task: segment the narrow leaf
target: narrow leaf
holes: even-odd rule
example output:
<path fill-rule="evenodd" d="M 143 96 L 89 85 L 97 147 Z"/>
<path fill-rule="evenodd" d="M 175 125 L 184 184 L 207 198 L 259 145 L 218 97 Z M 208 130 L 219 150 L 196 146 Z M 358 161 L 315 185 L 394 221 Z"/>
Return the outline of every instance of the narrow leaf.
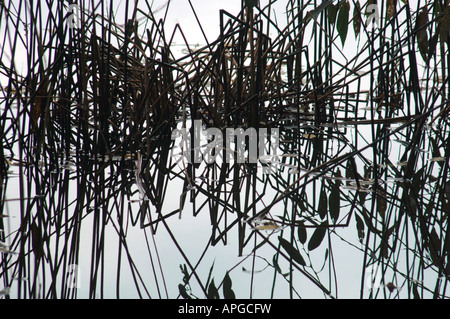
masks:
<path fill-rule="evenodd" d="M 283 238 L 282 237 L 278 237 L 281 245 L 283 248 L 289 255 L 292 259 L 301 265 L 306 266 L 306 264 L 303 258 L 298 250 L 289 242 Z"/>
<path fill-rule="evenodd" d="M 396 4 L 396 0 L 387 0 L 386 20 L 388 21 L 389 20 L 394 16 L 395 12 Z"/>
<path fill-rule="evenodd" d="M 434 226 L 430 234 L 430 241 L 431 245 L 430 248 L 432 249 L 439 254 L 440 254 L 441 248 L 441 241 L 439 236 L 437 233 L 436 228 L 435 230 Z"/>
<path fill-rule="evenodd" d="M 426 6 L 424 6 L 417 17 L 416 24 L 415 29 L 416 27 L 416 33 L 419 50 L 425 62 L 426 61 L 427 61 L 428 50 L 429 44 L 427 31 L 426 26 L 428 22 L 428 11 Z"/>
<path fill-rule="evenodd" d="M 341 6 L 339 10 L 339 12 L 337 20 L 337 27 L 338 33 L 341 39 L 342 44 L 344 46 L 347 35 L 348 29 L 349 15 L 350 5 L 348 1 L 345 1 Z"/>
<path fill-rule="evenodd" d="M 328 19 L 331 24 L 334 25 L 336 21 L 337 12 L 337 8 L 334 4 L 330 4 L 327 9 Z"/>
<path fill-rule="evenodd" d="M 214 279 L 212 279 L 210 285 L 209 283 L 208 293 L 207 295 L 208 299 L 220 299 L 217 288 L 216 287 L 214 283 Z"/>
<path fill-rule="evenodd" d="M 272 258 L 274 268 L 281 274 L 282 274 L 281 268 L 279 267 L 277 259 L 278 254 L 276 254 L 273 256 L 273 260 Z"/>
<path fill-rule="evenodd" d="M 343 176 L 342 175 L 340 169 L 336 169 L 338 170 L 334 173 L 334 177 L 336 177 L 336 183 L 339 188 L 342 184 L 342 181 L 340 180 Z"/>
<path fill-rule="evenodd" d="M 435 54 L 438 41 L 439 37 L 439 33 L 437 31 L 431 38 L 429 42 L 429 46 L 427 60 L 426 59 L 427 64 L 428 64 Z"/>
<path fill-rule="evenodd" d="M 440 39 L 441 45 L 443 45 L 447 43 L 448 33 L 449 35 L 450 29 L 450 6 L 445 7 L 445 8 L 443 12 L 443 16 L 438 20 L 438 29 L 437 31 L 440 35 Z"/>
<path fill-rule="evenodd" d="M 359 200 L 361 204 L 364 204 L 368 193 L 366 192 L 358 192 L 359 194 Z"/>
<path fill-rule="evenodd" d="M 31 225 L 31 227 L 32 247 L 35 255 L 38 260 L 43 257 L 43 243 L 41 231 L 34 221 L 33 221 Z"/>
<path fill-rule="evenodd" d="M 206 283 L 206 287 L 208 286 L 211 278 L 212 273 L 214 266 L 215 260 L 212 264 L 211 268 L 210 269 Z"/>
<path fill-rule="evenodd" d="M 382 240 L 381 244 L 380 245 L 381 256 L 384 258 L 388 258 L 389 256 L 389 247 L 390 249 L 389 243 L 389 239 L 396 227 L 396 225 L 394 225 L 389 228 L 383 231 Z"/>
<path fill-rule="evenodd" d="M 359 240 L 362 244 L 365 237 L 365 228 L 364 223 L 362 219 L 359 215 L 355 214 L 356 224 L 358 235 Z"/>
<path fill-rule="evenodd" d="M 361 7 L 359 1 L 357 1 L 355 5 L 354 11 L 353 14 L 353 25 L 355 34 L 355 38 L 357 38 L 360 32 L 361 26 Z"/>
<path fill-rule="evenodd" d="M 387 205 L 386 194 L 383 190 L 380 189 L 376 196 L 377 198 L 377 212 L 384 218 L 387 209 Z"/>
<path fill-rule="evenodd" d="M 356 179 L 356 176 L 354 167 L 353 167 L 351 159 L 350 158 L 347 162 L 346 171 L 346 175 L 344 176 L 348 179 Z M 349 182 L 346 183 L 349 184 Z"/>
<path fill-rule="evenodd" d="M 329 252 L 328 247 L 325 251 L 324 258 L 323 257 L 323 262 L 322 266 L 319 271 L 320 272 L 324 269 L 327 263 L 328 258 L 329 254 Z"/>
<path fill-rule="evenodd" d="M 34 103 L 31 104 L 31 108 L 30 115 L 32 122 L 33 128 L 37 128 L 39 118 L 40 118 L 44 115 L 46 104 L 48 101 L 48 80 L 44 79 L 42 83 L 40 84 L 35 96 Z"/>
<path fill-rule="evenodd" d="M 325 219 L 327 214 L 327 210 L 328 202 L 327 195 L 325 191 L 325 189 L 322 189 L 321 193 L 320 193 L 318 209 L 319 216 L 323 219 Z"/>
<path fill-rule="evenodd" d="M 308 250 L 311 251 L 319 247 L 323 240 L 325 236 L 327 229 L 327 225 L 328 225 L 327 221 L 325 221 L 315 230 L 308 244 Z"/>
<path fill-rule="evenodd" d="M 340 211 L 340 192 L 339 187 L 337 183 L 333 183 L 329 199 L 329 207 L 330 215 L 333 221 L 337 221 L 339 217 Z"/>
<path fill-rule="evenodd" d="M 231 287 L 232 287 L 232 282 L 228 272 L 227 272 L 224 278 L 223 283 L 223 290 L 224 298 L 227 299 L 236 299 L 235 294 Z"/>
<path fill-rule="evenodd" d="M 299 241 L 304 245 L 307 239 L 307 232 L 305 227 L 304 226 L 303 222 L 299 222 L 298 224 L 299 224 L 297 229 L 297 233 Z"/>

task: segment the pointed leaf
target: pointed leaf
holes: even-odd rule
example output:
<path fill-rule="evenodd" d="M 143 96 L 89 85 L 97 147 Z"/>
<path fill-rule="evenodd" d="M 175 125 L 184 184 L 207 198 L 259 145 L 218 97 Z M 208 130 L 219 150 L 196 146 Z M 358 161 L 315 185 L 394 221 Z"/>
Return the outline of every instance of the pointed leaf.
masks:
<path fill-rule="evenodd" d="M 326 221 L 325 221 L 315 230 L 308 244 L 308 250 L 311 251 L 319 247 L 323 240 L 327 231 L 328 222 Z"/>
<path fill-rule="evenodd" d="M 319 216 L 323 219 L 325 219 L 327 214 L 327 210 L 328 202 L 327 195 L 325 189 L 322 189 L 321 193 L 320 193 L 318 209 Z"/>
<path fill-rule="evenodd" d="M 441 241 L 439 236 L 437 233 L 436 228 L 435 230 L 434 226 L 430 234 L 430 250 L 432 250 L 438 255 L 440 254 L 441 248 Z"/>
<path fill-rule="evenodd" d="M 447 43 L 448 33 L 449 35 L 450 29 L 450 6 L 446 6 L 443 12 L 443 16 L 438 20 L 438 28 L 437 32 L 439 32 L 441 45 L 443 45 Z M 439 2 L 434 2 L 437 3 Z"/>
<path fill-rule="evenodd" d="M 352 179 L 356 180 L 357 175 L 355 171 L 356 168 L 355 167 L 352 162 L 353 162 L 353 160 L 352 158 L 347 161 L 346 171 L 346 175 L 344 176 L 348 179 Z M 347 185 L 351 182 L 347 181 Z"/>
<path fill-rule="evenodd" d="M 331 24 L 334 25 L 336 21 L 337 12 L 337 8 L 334 4 L 330 4 L 327 9 L 328 19 Z"/>
<path fill-rule="evenodd" d="M 334 173 L 334 177 L 336 177 L 336 183 L 339 188 L 342 184 L 342 181 L 339 179 L 343 177 L 341 173 L 340 169 L 336 169 L 338 170 Z"/>
<path fill-rule="evenodd" d="M 337 183 L 333 183 L 329 199 L 329 209 L 332 220 L 336 222 L 338 220 L 340 212 L 340 192 L 339 187 Z"/>
<path fill-rule="evenodd" d="M 292 259 L 301 265 L 306 266 L 306 264 L 303 258 L 298 250 L 289 242 L 285 239 L 281 237 L 278 237 L 280 243 L 283 248 L 289 255 Z"/>
<path fill-rule="evenodd" d="M 377 198 L 377 212 L 384 218 L 387 209 L 387 205 L 386 194 L 383 190 L 380 189 L 376 196 Z"/>
<path fill-rule="evenodd" d="M 387 21 L 391 19 L 394 16 L 396 7 L 396 0 L 387 0 L 386 18 Z"/>
<path fill-rule="evenodd" d="M 426 26 L 428 22 L 428 11 L 426 6 L 424 6 L 420 12 L 417 17 L 416 24 L 415 29 L 416 27 L 416 34 L 419 50 L 425 62 L 426 61 L 427 61 L 428 50 L 429 46 L 428 35 L 427 31 Z"/>
<path fill-rule="evenodd" d="M 298 233 L 297 233 L 299 241 L 304 245 L 307 239 L 307 232 L 305 227 L 304 226 L 303 222 L 299 222 L 298 225 L 299 223 L 297 230 Z"/>
<path fill-rule="evenodd" d="M 349 17 L 350 5 L 348 1 L 346 1 L 340 6 L 337 21 L 337 28 L 339 35 L 341 39 L 342 45 L 344 45 L 347 36 L 348 28 Z"/>
<path fill-rule="evenodd" d="M 216 287 L 214 283 L 214 277 L 209 285 L 209 286 L 207 294 L 208 299 L 220 299 L 217 288 Z"/>
<path fill-rule="evenodd" d="M 212 265 L 210 269 L 206 283 L 206 287 L 208 286 L 210 281 L 214 265 L 215 261 L 212 263 Z"/>
<path fill-rule="evenodd" d="M 356 224 L 357 229 L 358 233 L 358 237 L 360 242 L 363 243 L 363 241 L 365 237 L 365 228 L 364 223 L 362 219 L 359 215 L 355 214 Z"/>
<path fill-rule="evenodd" d="M 282 274 L 281 268 L 279 267 L 277 259 L 278 254 L 276 254 L 273 256 L 273 260 L 272 258 L 274 268 L 281 274 Z"/>
<path fill-rule="evenodd" d="M 307 209 L 304 203 L 305 202 L 307 202 L 307 196 L 306 192 L 303 192 L 303 193 L 299 195 L 299 201 L 298 199 L 297 203 L 299 207 L 302 211 L 306 211 Z"/>
<path fill-rule="evenodd" d="M 322 266 L 319 271 L 320 272 L 324 269 L 327 263 L 328 255 L 329 257 L 329 251 L 327 247 L 325 251 L 325 252 Z"/>
<path fill-rule="evenodd" d="M 389 239 L 396 227 L 396 225 L 394 225 L 389 228 L 383 231 L 382 240 L 380 246 L 381 256 L 384 258 L 388 258 L 389 256 L 389 250 L 390 246 L 389 243 Z"/>
<path fill-rule="evenodd" d="M 235 294 L 231 287 L 232 287 L 232 282 L 228 272 L 227 272 L 224 278 L 223 283 L 223 290 L 224 298 L 227 299 L 236 299 Z"/>
<path fill-rule="evenodd" d="M 355 5 L 354 11 L 353 14 L 353 25 L 355 34 L 355 38 L 357 38 L 360 32 L 361 26 L 361 7 L 359 1 L 357 1 Z"/>
<path fill-rule="evenodd" d="M 431 38 L 429 42 L 428 54 L 426 62 L 428 64 L 435 54 L 436 52 L 436 48 L 438 41 L 439 37 L 439 33 L 437 31 Z"/>
<path fill-rule="evenodd" d="M 36 259 L 38 259 L 42 258 L 43 254 L 43 241 L 41 231 L 34 221 L 33 221 L 31 225 L 32 248 L 36 257 Z"/>

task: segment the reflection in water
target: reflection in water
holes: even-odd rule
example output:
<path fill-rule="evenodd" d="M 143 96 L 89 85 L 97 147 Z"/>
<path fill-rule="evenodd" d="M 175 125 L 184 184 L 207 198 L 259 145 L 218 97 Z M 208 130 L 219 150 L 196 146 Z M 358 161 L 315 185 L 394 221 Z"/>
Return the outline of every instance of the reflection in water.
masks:
<path fill-rule="evenodd" d="M 143 298 L 304 297 L 420 298 L 447 297 L 450 256 L 448 213 L 450 209 L 448 80 L 432 82 L 434 86 L 422 91 L 418 80 L 420 54 L 408 48 L 408 37 L 393 32 L 391 42 L 374 51 L 373 45 L 387 36 L 382 28 L 345 62 L 330 53 L 337 47 L 329 35 L 333 22 L 312 33 L 313 20 L 289 17 L 286 29 L 280 30 L 267 14 L 270 6 L 262 11 L 245 9 L 238 15 L 220 12 L 221 35 L 200 49 L 183 45 L 180 57 L 174 58 L 172 38 L 163 33 L 150 8 L 137 11 L 147 24 L 128 22 L 124 30 L 105 15 L 93 15 L 79 7 L 87 24 L 53 35 L 27 34 L 39 49 L 24 46 L 29 61 L 36 61 L 23 76 L 12 67 L 1 66 L 8 77 L 0 104 L 2 114 L 0 250 L 2 254 L 0 295 L 15 298 L 102 298 L 139 297 Z M 228 129 L 255 129 L 257 140 L 247 136 L 226 140 Z M 217 147 L 212 136 L 196 134 L 196 122 L 228 142 Z M 213 160 L 198 160 L 197 147 L 206 146 Z M 440 66 L 425 66 L 429 80 L 439 76 Z M 311 13 L 317 18 L 330 14 L 322 6 Z M 299 6 L 287 0 L 289 13 L 301 12 Z M 55 14 L 54 19 L 55 26 L 64 24 L 64 17 Z M 303 44 L 303 37 L 311 38 L 315 46 Z M 22 13 L 40 15 L 43 4 L 33 12 Z M 278 34 L 269 38 L 266 27 Z M 408 8 L 403 4 L 398 4 L 403 15 Z M 8 23 L 21 22 L 8 15 Z M 80 280 L 80 288 L 74 289 L 74 280 Z M 275 140 L 266 136 L 276 132 Z"/>

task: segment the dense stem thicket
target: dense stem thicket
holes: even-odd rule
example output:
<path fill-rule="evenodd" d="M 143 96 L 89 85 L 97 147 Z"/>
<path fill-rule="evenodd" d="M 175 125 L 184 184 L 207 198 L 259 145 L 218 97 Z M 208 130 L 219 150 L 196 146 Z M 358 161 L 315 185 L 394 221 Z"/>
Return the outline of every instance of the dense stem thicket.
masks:
<path fill-rule="evenodd" d="M 450 96 L 448 70 L 450 63 L 450 1 L 312 1 L 295 0 L 245 1 L 240 12 L 219 11 L 220 34 L 199 46 L 189 43 L 189 33 L 179 25 L 169 31 L 164 23 L 176 2 L 170 1 L 157 8 L 145 0 L 137 3 L 0 1 L 1 62 L 0 131 L 0 293 L 7 298 L 94 298 L 132 296 L 144 298 L 305 297 L 317 294 L 335 299 L 345 295 L 345 264 L 355 268 L 360 282 L 349 295 L 362 298 L 446 298 L 450 269 L 450 233 L 447 226 L 450 209 Z M 274 155 L 270 139 L 258 162 L 221 161 L 218 155 L 213 163 L 195 163 L 184 161 L 185 144 L 173 139 L 173 132 L 193 128 L 194 120 L 225 133 L 228 128 L 279 130 L 280 144 Z M 207 218 L 208 223 L 188 224 L 208 236 L 208 241 L 199 243 L 200 255 L 184 248 L 188 238 L 177 237 L 173 224 L 193 217 L 195 221 Z M 206 256 L 210 253 L 220 259 L 222 248 L 235 244 L 235 260 L 220 271 Z M 166 274 L 168 262 L 163 257 L 168 237 L 178 258 L 179 272 Z M 258 273 L 264 271 L 271 284 L 269 289 L 255 293 Z M 251 146 L 244 140 L 231 142 L 223 154 L 244 149 L 247 155 Z M 73 289 L 80 265 L 86 290 Z M 250 280 L 248 289 L 232 285 L 241 275 Z M 339 253 L 343 246 L 354 251 L 350 261 Z M 181 278 L 176 286 L 167 277 Z"/>

